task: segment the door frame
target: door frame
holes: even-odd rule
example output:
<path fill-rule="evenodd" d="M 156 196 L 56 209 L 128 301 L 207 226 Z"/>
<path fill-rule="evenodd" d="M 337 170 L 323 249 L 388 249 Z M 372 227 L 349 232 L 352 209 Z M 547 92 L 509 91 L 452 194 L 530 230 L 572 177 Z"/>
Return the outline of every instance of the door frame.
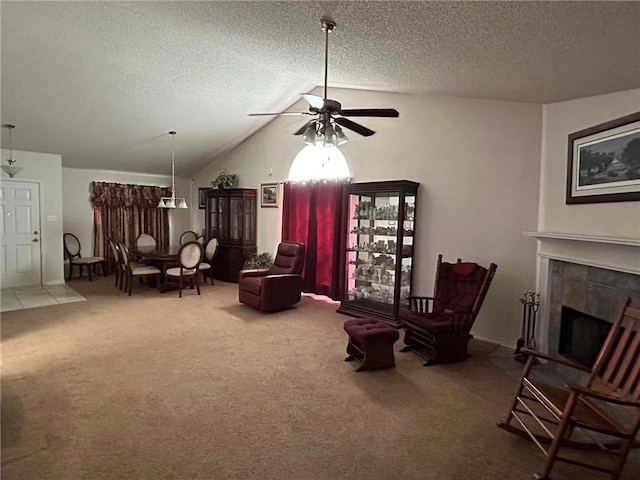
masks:
<path fill-rule="evenodd" d="M 37 185 L 37 205 L 38 209 L 37 222 L 38 223 L 32 226 L 39 232 L 39 244 L 37 248 L 37 253 L 39 260 L 38 282 L 28 285 L 23 286 L 43 285 L 43 254 L 42 247 L 43 241 L 42 218 L 42 205 L 41 201 L 42 197 L 42 187 L 41 182 L 30 180 L 18 180 L 10 178 L 2 178 L 1 182 L 6 185 L 10 183 L 13 184 L 17 183 Z M 8 288 L 19 288 L 18 286 L 16 287 L 5 287 Z M 4 197 L 0 202 L 4 203 Z"/>

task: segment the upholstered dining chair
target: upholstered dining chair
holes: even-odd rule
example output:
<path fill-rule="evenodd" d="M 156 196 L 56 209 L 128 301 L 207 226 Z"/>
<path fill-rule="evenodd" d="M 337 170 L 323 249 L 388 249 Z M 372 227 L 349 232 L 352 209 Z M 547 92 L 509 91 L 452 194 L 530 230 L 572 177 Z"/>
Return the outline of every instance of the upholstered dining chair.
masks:
<path fill-rule="evenodd" d="M 115 281 L 114 286 L 118 287 L 121 290 L 123 290 L 127 273 L 126 272 L 127 267 L 123 260 L 120 245 L 121 242 L 113 240 L 112 238 L 108 238 L 107 241 L 113 258 L 115 274 Z M 142 262 L 133 261 L 129 259 L 128 263 L 133 269 L 146 264 Z"/>
<path fill-rule="evenodd" d="M 136 262 L 131 261 L 128 249 L 123 242 L 119 241 L 118 246 L 120 257 L 123 267 L 125 286 L 125 291 L 127 291 L 130 297 L 132 293 L 133 279 L 151 276 L 154 276 L 156 281 L 156 285 L 160 286 L 160 277 L 161 271 L 157 267 Z"/>
<path fill-rule="evenodd" d="M 86 266 L 88 272 L 89 280 L 92 281 L 92 270 L 95 265 L 100 265 L 104 276 L 107 276 L 107 271 L 105 265 L 105 258 L 100 256 L 90 257 L 82 257 L 81 252 L 81 246 L 77 237 L 70 233 L 64 233 L 63 238 L 64 248 L 69 260 L 69 274 L 67 280 L 71 280 L 72 276 L 73 267 L 77 265 L 79 272 L 79 276 L 82 277 L 83 268 Z"/>
<path fill-rule="evenodd" d="M 136 249 L 148 249 L 157 247 L 157 242 L 155 238 L 151 235 L 146 233 L 142 233 L 138 235 L 135 241 Z M 135 254 L 135 259 L 145 264 L 152 264 L 144 259 L 144 256 L 139 253 Z"/>
<path fill-rule="evenodd" d="M 118 287 L 122 290 L 122 280 L 124 276 L 123 273 L 122 262 L 120 258 L 119 248 L 115 241 L 111 238 L 108 238 L 107 241 L 111 254 L 113 258 L 113 268 L 115 271 L 115 281 L 114 286 Z"/>
<path fill-rule="evenodd" d="M 179 283 L 179 297 L 182 298 L 183 278 L 188 278 L 190 282 L 195 283 L 195 287 L 198 295 L 200 295 L 199 276 L 199 267 L 203 257 L 203 245 L 195 241 L 182 244 L 178 254 L 178 260 L 179 266 L 167 269 L 165 272 L 165 278 L 170 277 L 177 278 Z"/>
<path fill-rule="evenodd" d="M 203 272 L 203 278 L 206 282 L 206 276 L 208 271 L 212 286 L 214 284 L 213 271 L 213 260 L 218 246 L 218 242 L 216 238 L 213 238 L 208 241 L 204 251 L 204 260 L 200 263 L 199 270 Z"/>
<path fill-rule="evenodd" d="M 137 248 L 144 247 L 156 247 L 157 245 L 157 241 L 152 235 L 144 233 L 141 233 L 137 238 L 135 243 Z"/>
<path fill-rule="evenodd" d="M 305 252 L 305 244 L 296 242 L 283 242 L 279 244 L 274 264 L 268 269 L 240 270 L 239 275 L 239 301 L 263 312 L 272 312 L 289 308 L 300 301 L 302 289 L 302 271 L 304 266 Z"/>
<path fill-rule="evenodd" d="M 442 262 L 442 255 L 438 255 L 436 278 L 433 297 L 409 296 L 409 309 L 400 309 L 399 319 L 405 332 L 404 339 L 405 346 L 401 351 L 412 351 L 425 359 L 425 366 L 440 363 L 447 363 L 463 361 L 469 356 L 467 350 L 469 341 L 472 337 L 470 331 L 486 295 L 497 268 L 496 264 L 492 263 L 486 268 L 472 262 L 462 262 L 459 258 L 456 263 Z"/>
<path fill-rule="evenodd" d="M 189 242 L 192 242 L 197 240 L 198 236 L 194 231 L 185 231 L 181 236 L 179 241 L 180 245 L 183 245 Z"/>

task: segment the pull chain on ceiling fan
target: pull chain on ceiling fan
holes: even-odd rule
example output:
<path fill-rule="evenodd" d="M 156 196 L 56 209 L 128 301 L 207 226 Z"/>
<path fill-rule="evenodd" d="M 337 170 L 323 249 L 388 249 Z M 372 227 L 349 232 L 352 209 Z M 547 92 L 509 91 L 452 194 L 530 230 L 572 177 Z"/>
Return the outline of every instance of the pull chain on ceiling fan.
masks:
<path fill-rule="evenodd" d="M 307 144 L 314 144 L 320 142 L 326 145 L 341 145 L 348 140 L 341 127 L 348 129 L 366 137 L 373 135 L 374 131 L 345 117 L 384 117 L 395 118 L 399 117 L 399 112 L 395 109 L 387 108 L 342 109 L 340 102 L 328 98 L 328 50 L 329 34 L 336 26 L 335 22 L 328 18 L 321 18 L 322 29 L 325 33 L 324 94 L 324 98 L 309 94 L 302 94 L 303 99 L 309 104 L 309 112 L 301 112 L 254 113 L 249 116 L 280 115 L 312 115 L 318 117 L 308 121 L 293 134 L 301 136 Z"/>

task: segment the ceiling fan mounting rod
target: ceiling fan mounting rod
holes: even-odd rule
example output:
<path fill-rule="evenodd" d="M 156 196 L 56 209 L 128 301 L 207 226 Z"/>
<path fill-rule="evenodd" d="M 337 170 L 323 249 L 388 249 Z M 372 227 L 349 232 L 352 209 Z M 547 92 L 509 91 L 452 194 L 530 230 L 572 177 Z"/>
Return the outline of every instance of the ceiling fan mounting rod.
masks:
<path fill-rule="evenodd" d="M 325 64 L 324 87 L 324 100 L 327 100 L 328 66 L 328 41 L 329 33 L 334 29 L 336 25 L 334 21 L 326 17 L 321 19 L 322 28 L 325 33 Z"/>

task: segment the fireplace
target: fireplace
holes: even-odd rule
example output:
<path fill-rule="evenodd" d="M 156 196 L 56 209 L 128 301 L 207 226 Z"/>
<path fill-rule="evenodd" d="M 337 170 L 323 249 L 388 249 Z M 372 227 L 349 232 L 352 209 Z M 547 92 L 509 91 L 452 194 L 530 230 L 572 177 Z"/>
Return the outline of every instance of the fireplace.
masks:
<path fill-rule="evenodd" d="M 591 315 L 579 311 L 563 305 L 561 315 L 559 345 L 558 350 L 560 354 L 588 368 L 592 366 L 611 328 L 611 323 Z"/>
<path fill-rule="evenodd" d="M 566 307 L 612 324 L 620 311 L 626 297 L 631 297 L 633 307 L 640 308 L 640 237 L 628 238 L 608 237 L 578 234 L 546 232 L 523 232 L 528 236 L 536 237 L 538 241 L 538 286 L 541 296 L 541 309 L 537 333 L 541 350 L 555 356 L 560 355 L 561 320 L 563 307 Z"/>
<path fill-rule="evenodd" d="M 626 297 L 631 297 L 633 305 L 640 305 L 640 275 L 636 275 L 597 267 L 558 260 L 550 260 L 548 291 L 548 321 L 546 330 L 548 341 L 548 351 L 553 355 L 563 355 L 590 368 L 611 325 L 615 320 Z"/>

